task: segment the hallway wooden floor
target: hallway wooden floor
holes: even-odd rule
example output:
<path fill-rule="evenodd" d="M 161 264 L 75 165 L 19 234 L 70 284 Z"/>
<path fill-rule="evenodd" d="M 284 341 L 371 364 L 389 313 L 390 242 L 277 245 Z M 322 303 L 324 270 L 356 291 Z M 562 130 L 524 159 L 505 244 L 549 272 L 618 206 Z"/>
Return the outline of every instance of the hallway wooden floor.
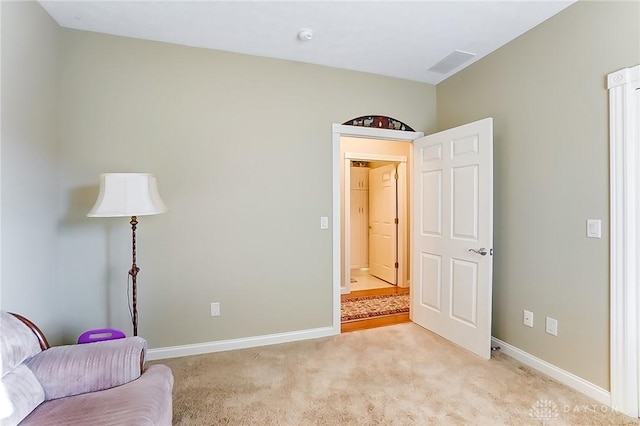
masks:
<path fill-rule="evenodd" d="M 341 333 L 391 325 L 410 321 L 410 317 L 409 313 L 404 313 L 402 314 L 392 315 L 381 317 L 377 317 L 343 323 L 341 325 Z M 357 297 L 368 296 L 392 294 L 409 294 L 409 288 L 405 288 L 392 286 L 391 287 L 354 291 L 349 294 L 343 294 L 341 297 L 341 301 L 343 301 Z"/>

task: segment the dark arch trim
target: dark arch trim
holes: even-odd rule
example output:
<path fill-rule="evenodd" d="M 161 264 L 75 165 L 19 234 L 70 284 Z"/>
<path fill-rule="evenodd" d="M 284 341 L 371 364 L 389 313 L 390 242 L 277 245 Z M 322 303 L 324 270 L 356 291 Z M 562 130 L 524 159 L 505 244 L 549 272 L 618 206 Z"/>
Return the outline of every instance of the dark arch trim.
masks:
<path fill-rule="evenodd" d="M 370 115 L 368 116 L 361 116 L 344 122 L 343 125 L 348 125 L 355 126 L 376 128 L 406 131 L 414 132 L 414 129 L 402 122 L 391 117 L 374 115 Z"/>

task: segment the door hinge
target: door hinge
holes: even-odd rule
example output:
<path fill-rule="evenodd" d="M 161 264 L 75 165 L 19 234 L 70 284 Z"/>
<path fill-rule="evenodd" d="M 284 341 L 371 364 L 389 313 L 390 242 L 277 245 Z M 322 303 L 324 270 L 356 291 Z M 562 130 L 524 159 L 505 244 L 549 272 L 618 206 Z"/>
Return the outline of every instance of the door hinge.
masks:
<path fill-rule="evenodd" d="M 397 270 L 399 267 L 399 263 L 397 262 L 396 261 L 394 265 Z"/>
<path fill-rule="evenodd" d="M 395 218 L 394 221 L 395 224 L 399 224 L 399 222 L 398 218 Z"/>
<path fill-rule="evenodd" d="M 398 175 L 399 174 L 395 173 L 394 178 L 396 180 L 398 180 Z"/>

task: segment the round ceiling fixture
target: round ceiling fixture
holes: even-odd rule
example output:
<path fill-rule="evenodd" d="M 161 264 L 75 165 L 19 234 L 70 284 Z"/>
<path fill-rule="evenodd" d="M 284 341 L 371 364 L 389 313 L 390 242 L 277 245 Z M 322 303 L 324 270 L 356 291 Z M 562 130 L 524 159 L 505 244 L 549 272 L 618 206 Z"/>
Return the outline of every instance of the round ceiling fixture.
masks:
<path fill-rule="evenodd" d="M 299 31 L 298 35 L 298 39 L 302 41 L 311 41 L 313 38 L 314 34 L 312 30 L 310 29 L 303 29 Z"/>

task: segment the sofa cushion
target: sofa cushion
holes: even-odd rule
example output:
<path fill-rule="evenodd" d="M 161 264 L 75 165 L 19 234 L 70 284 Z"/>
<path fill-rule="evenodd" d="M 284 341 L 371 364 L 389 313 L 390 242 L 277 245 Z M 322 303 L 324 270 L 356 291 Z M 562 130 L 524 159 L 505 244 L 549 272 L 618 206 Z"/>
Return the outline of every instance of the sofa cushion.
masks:
<path fill-rule="evenodd" d="M 44 402 L 29 415 L 19 426 L 27 426 L 38 425 L 55 426 L 120 425 L 151 426 L 172 426 L 172 397 L 173 377 L 170 369 L 163 365 L 151 365 L 138 379 L 121 386 L 97 392 L 93 392 Z"/>
<path fill-rule="evenodd" d="M 21 321 L 8 312 L 0 311 L 0 349 L 1 359 L 0 366 L 2 370 L 1 376 L 3 376 L 17 366 L 21 364 L 24 360 L 33 356 L 42 351 L 41 350 L 38 340 L 34 333 Z"/>
<path fill-rule="evenodd" d="M 7 426 L 12 426 L 17 424 L 30 413 L 40 404 L 44 401 L 44 390 L 31 371 L 26 365 L 22 364 L 2 376 L 0 383 L 3 392 L 0 395 L 0 424 Z"/>

